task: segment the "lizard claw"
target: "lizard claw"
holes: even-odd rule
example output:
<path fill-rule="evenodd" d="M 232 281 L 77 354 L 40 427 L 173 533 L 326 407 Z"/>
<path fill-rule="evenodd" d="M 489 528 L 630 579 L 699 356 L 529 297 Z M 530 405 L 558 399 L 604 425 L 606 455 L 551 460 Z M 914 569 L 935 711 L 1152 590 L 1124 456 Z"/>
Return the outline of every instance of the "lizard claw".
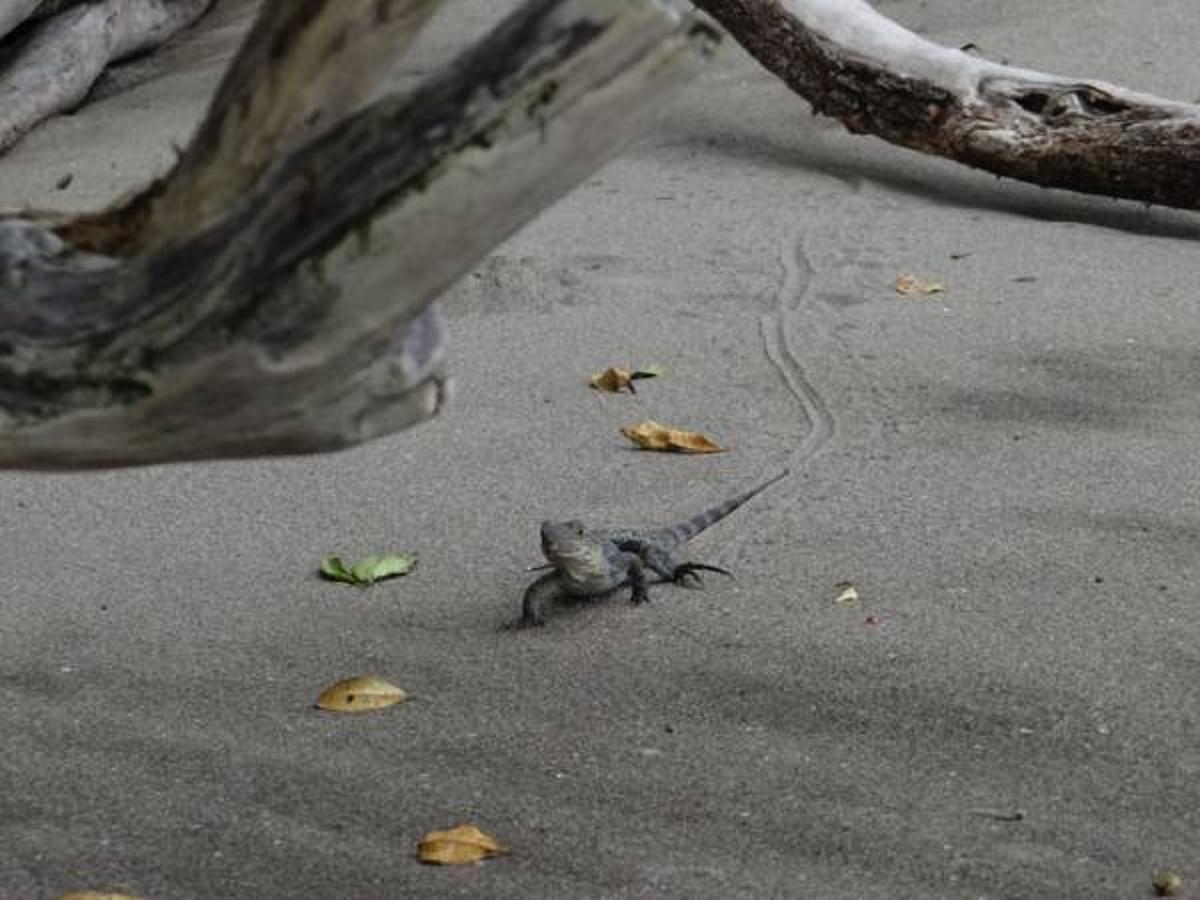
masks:
<path fill-rule="evenodd" d="M 685 586 L 702 586 L 703 582 L 698 571 L 711 571 L 733 577 L 728 570 L 715 566 L 697 563 L 684 563 L 675 568 L 672 575 L 674 581 Z"/>

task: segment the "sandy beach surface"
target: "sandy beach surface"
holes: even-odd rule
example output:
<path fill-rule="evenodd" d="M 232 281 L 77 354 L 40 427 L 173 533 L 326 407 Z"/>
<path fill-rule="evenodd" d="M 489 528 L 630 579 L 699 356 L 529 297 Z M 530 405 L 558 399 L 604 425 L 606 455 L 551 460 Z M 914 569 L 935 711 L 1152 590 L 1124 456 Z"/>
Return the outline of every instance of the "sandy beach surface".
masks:
<path fill-rule="evenodd" d="M 1127 900 L 1150 895 L 1155 870 L 1178 870 L 1188 896 L 1200 896 L 1200 496 L 1200 313 L 1200 218 L 1010 183 L 848 134 L 809 109 L 731 43 L 644 138 L 487 258 L 445 298 L 457 394 L 438 421 L 353 451 L 317 458 L 186 465 L 83 475 L 0 474 L 0 898 L 48 900 L 72 889 L 116 890 L 146 898 L 812 898 L 816 900 Z M 0 161 L 0 205 L 89 209 L 161 172 L 197 120 L 254 4 L 225 0 L 186 40 L 113 76 L 104 100 L 46 124 Z M 1191 100 L 1200 22 L 1186 3 L 901 0 L 880 9 L 930 37 L 1034 68 L 1096 77 Z M 593 524 L 670 523 L 787 466 L 794 475 L 694 542 L 693 558 L 733 570 L 697 591 L 661 586 L 646 607 L 613 600 L 554 607 L 545 629 L 512 631 L 542 519 L 580 517 Z M 466 0 L 450 4 L 395 80 L 427 73 L 513 3 Z M 413 855 L 422 834 L 473 821 L 512 850 L 478 867 L 426 868 Z M 376 714 L 340 718 L 312 707 L 329 682 L 369 671 L 405 687 L 412 701 Z M 318 580 L 320 557 L 396 549 L 420 555 L 413 574 L 363 591 Z M 686 458 L 631 450 L 617 430 L 644 417 L 702 430 L 732 451 Z M 613 364 L 667 369 L 632 396 L 602 396 L 585 386 L 588 374 Z M 902 271 L 945 284 L 943 294 L 904 298 L 892 288 Z M 857 587 L 857 603 L 835 603 L 841 581 Z"/>

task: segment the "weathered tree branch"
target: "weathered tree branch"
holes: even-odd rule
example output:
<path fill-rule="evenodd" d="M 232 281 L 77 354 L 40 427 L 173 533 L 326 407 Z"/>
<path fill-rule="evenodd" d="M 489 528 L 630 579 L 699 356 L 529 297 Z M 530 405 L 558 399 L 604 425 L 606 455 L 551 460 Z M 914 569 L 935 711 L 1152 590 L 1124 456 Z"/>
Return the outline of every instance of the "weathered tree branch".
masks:
<path fill-rule="evenodd" d="M 266 61 L 254 39 L 244 49 L 185 162 L 141 199 L 105 215 L 72 221 L 0 220 L 0 466 L 69 468 L 318 451 L 348 446 L 414 423 L 434 413 L 443 398 L 441 323 L 431 302 L 487 251 L 594 169 L 616 149 L 715 40 L 715 33 L 687 17 L 676 0 L 531 0 L 461 58 L 408 95 L 384 97 L 314 135 L 310 114 L 358 97 L 375 76 L 321 81 L 324 48 L 342 52 L 364 71 L 392 64 L 391 47 L 408 39 L 433 5 L 425 0 L 368 4 L 387 20 L 364 19 L 347 0 L 308 0 L 301 14 L 292 0 L 270 0 L 255 34 L 291 28 L 275 48 L 271 71 L 318 84 L 315 93 L 248 80 Z M 222 196 L 187 222 L 180 213 L 201 179 Z M 262 134 L 240 119 L 247 108 L 262 112 Z M 222 191 L 222 173 L 227 173 L 239 190 Z"/>
<path fill-rule="evenodd" d="M 811 103 L 815 112 L 839 119 L 853 132 L 870 133 L 903 147 L 942 156 L 1000 175 L 1041 185 L 1190 209 L 1200 209 L 1200 106 L 1173 102 L 1101 82 L 1072 79 L 996 64 L 922 39 L 876 12 L 863 0 L 694 0 L 695 4 L 718 20 L 755 58 Z"/>
<path fill-rule="evenodd" d="M 239 195 L 251 187 L 260 174 L 283 154 L 361 106 L 375 88 L 379 73 L 376 67 L 358 64 L 363 56 L 380 60 L 400 57 L 442 0 L 420 0 L 391 4 L 332 2 L 328 1 L 270 5 L 263 9 L 237 58 L 226 73 L 205 121 L 161 192 L 147 191 L 137 202 L 154 207 L 141 235 L 142 245 L 164 246 L 196 227 L 197 222 L 217 219 Z M 287 56 L 279 56 L 279 47 L 288 46 Z"/>
<path fill-rule="evenodd" d="M 77 3 L 30 27 L 31 33 L 12 49 L 0 69 L 0 151 L 7 149 L 35 124 L 50 115 L 76 106 L 83 98 L 109 63 L 161 43 L 200 16 L 213 0 L 99 0 L 93 3 Z M 22 21 L 41 12 L 38 2 L 14 0 L 14 4 L 0 12 L 0 37 Z"/>

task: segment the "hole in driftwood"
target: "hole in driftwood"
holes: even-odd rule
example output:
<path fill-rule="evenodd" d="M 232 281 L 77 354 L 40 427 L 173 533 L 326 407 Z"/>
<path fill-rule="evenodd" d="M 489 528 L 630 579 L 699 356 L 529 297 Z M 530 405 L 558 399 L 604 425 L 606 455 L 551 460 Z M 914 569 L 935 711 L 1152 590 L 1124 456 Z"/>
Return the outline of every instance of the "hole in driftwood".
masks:
<path fill-rule="evenodd" d="M 1108 96 L 1092 91 L 1080 91 L 1076 93 L 1084 109 L 1092 115 L 1101 116 L 1118 114 L 1127 110 L 1126 105 Z"/>
<path fill-rule="evenodd" d="M 1035 114 L 1041 114 L 1045 109 L 1051 99 L 1049 95 L 1043 92 L 1030 92 L 1028 93 L 1019 95 L 1014 98 L 1015 102 L 1024 109 Z"/>

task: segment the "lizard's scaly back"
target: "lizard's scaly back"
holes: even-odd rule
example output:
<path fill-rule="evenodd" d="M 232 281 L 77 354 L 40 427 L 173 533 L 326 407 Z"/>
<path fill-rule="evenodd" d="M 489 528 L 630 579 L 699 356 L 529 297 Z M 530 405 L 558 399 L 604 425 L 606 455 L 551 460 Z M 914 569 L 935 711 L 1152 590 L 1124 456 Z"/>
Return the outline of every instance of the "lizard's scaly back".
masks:
<path fill-rule="evenodd" d="M 654 534 L 660 541 L 670 547 L 680 546 L 711 526 L 728 516 L 751 499 L 788 475 L 791 471 L 785 468 L 782 472 L 759 485 L 739 495 L 714 506 L 676 525 L 659 530 Z"/>

